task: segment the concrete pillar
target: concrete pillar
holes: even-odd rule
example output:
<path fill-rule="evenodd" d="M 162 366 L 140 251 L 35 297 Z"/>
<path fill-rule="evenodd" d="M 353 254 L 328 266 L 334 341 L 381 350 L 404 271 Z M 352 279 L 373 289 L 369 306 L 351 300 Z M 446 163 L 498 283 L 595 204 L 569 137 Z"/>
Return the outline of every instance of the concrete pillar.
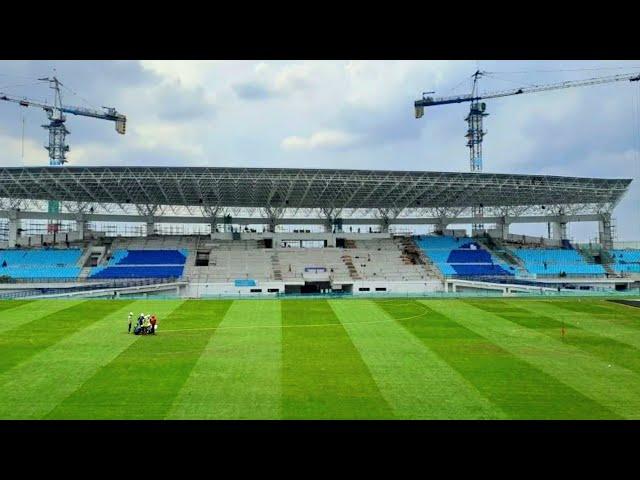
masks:
<path fill-rule="evenodd" d="M 608 249 L 613 249 L 613 238 L 611 224 L 611 214 L 602 214 L 602 220 L 599 221 L 599 242 L 603 248 Z"/>
<path fill-rule="evenodd" d="M 214 216 L 209 218 L 210 229 L 210 233 L 212 234 L 216 233 L 217 223 L 217 218 Z"/>
<path fill-rule="evenodd" d="M 275 216 L 270 216 L 268 219 L 269 222 L 268 225 L 269 232 L 275 233 L 277 224 L 277 217 Z"/>
<path fill-rule="evenodd" d="M 435 225 L 434 232 L 439 234 L 443 234 L 446 229 L 447 225 L 445 222 L 444 218 L 440 218 L 437 224 Z"/>
<path fill-rule="evenodd" d="M 86 222 L 84 216 L 79 214 L 76 218 L 77 239 L 81 241 L 84 240 L 84 234 L 86 226 Z"/>
<path fill-rule="evenodd" d="M 17 216 L 17 210 L 9 210 L 8 229 L 8 244 L 9 248 L 13 248 L 18 242 L 19 237 L 18 234 L 18 228 L 20 228 L 20 221 Z"/>
<path fill-rule="evenodd" d="M 559 241 L 567 239 L 567 222 L 551 222 L 551 227 L 552 239 Z"/>
<path fill-rule="evenodd" d="M 496 222 L 496 228 L 495 230 L 497 235 L 499 239 L 505 239 L 508 237 L 510 224 L 503 218 Z"/>
<path fill-rule="evenodd" d="M 146 235 L 149 236 L 154 234 L 155 226 L 154 218 L 153 215 L 151 215 L 147 217 L 146 225 L 147 229 L 146 231 Z"/>

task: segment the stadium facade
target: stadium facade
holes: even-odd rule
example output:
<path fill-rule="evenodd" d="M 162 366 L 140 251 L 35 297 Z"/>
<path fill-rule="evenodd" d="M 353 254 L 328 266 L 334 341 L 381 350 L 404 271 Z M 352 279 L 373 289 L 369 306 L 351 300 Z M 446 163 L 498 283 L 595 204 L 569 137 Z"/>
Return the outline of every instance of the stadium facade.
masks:
<path fill-rule="evenodd" d="M 372 292 L 421 293 L 454 289 L 500 290 L 506 293 L 536 289 L 624 289 L 632 286 L 640 274 L 640 260 L 634 251 L 613 248 L 612 214 L 632 180 L 507 174 L 403 171 L 165 167 L 36 167 L 0 169 L 0 219 L 4 219 L 0 271 L 4 293 L 17 295 L 61 295 L 150 293 L 171 291 L 186 296 L 340 292 L 354 294 Z M 578 249 L 567 238 L 567 225 L 575 222 L 597 222 L 599 243 Z M 549 239 L 513 234 L 512 224 L 541 223 L 551 225 Z M 200 225 L 200 235 L 163 235 L 162 225 Z M 112 236 L 102 225 L 141 225 L 140 236 Z M 485 230 L 470 238 L 459 226 L 479 222 L 471 213 L 481 207 Z M 22 227 L 31 220 L 49 223 L 48 231 L 36 234 Z M 434 235 L 418 236 L 409 234 L 414 227 L 432 225 Z M 63 205 L 59 212 L 48 212 L 44 205 L 53 200 Z"/>

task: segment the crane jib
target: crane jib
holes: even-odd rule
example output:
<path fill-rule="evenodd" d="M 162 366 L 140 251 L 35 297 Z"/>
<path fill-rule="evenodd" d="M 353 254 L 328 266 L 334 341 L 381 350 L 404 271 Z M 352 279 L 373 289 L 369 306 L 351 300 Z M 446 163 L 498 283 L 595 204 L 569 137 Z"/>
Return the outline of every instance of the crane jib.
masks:
<path fill-rule="evenodd" d="M 413 104 L 418 108 L 439 105 L 452 104 L 466 102 L 473 102 L 485 99 L 496 98 L 514 95 L 547 91 L 576 87 L 588 86 L 627 80 L 633 82 L 640 81 L 640 74 L 625 74 L 621 75 L 594 78 L 583 80 L 562 82 L 553 84 L 539 85 L 528 87 L 522 87 L 517 89 L 492 92 L 488 92 L 481 95 L 476 95 L 470 94 L 451 97 L 424 97 Z"/>

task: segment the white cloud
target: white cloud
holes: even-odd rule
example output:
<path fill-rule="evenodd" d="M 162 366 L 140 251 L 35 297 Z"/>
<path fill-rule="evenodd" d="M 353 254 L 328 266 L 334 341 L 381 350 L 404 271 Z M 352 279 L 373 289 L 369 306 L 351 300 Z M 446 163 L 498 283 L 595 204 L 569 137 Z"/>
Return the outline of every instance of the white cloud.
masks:
<path fill-rule="evenodd" d="M 13 137 L 0 130 L 0 143 L 3 151 L 2 158 L 0 161 L 0 165 L 7 167 L 28 166 L 47 166 L 48 152 L 43 148 L 43 144 L 26 137 L 23 144 L 22 139 Z"/>
<path fill-rule="evenodd" d="M 87 119 L 69 117 L 70 165 L 204 165 L 257 167 L 298 166 L 308 168 L 345 168 L 453 171 L 469 171 L 468 150 L 465 146 L 467 104 L 434 107 L 420 120 L 413 119 L 413 102 L 423 91 L 435 90 L 437 96 L 464 93 L 470 86 L 470 76 L 476 68 L 492 71 L 521 71 L 619 66 L 625 62 L 599 62 L 461 61 L 168 61 L 47 63 L 46 68 L 56 66 L 76 92 L 97 105 L 110 104 L 129 117 L 126 136 L 116 136 L 112 125 Z M 634 177 L 629 194 L 616 211 L 620 239 L 640 239 L 637 206 L 640 193 L 640 163 L 631 152 L 637 149 L 640 93 L 624 83 L 490 100 L 485 127 L 489 132 L 483 144 L 485 171 L 511 173 L 552 173 L 565 175 Z M 46 121 L 42 111 L 0 105 L 0 165 L 20 166 L 21 162 L 21 114 L 26 117 L 24 165 L 47 165 L 46 132 L 40 126 Z M 608 73 L 607 72 L 508 76 L 508 83 L 484 77 L 482 91 L 498 90 L 519 83 L 548 83 Z M 41 62 L 2 62 L 3 72 L 37 76 L 45 67 Z M 37 99 L 51 99 L 47 87 L 27 87 L 14 93 Z"/>
<path fill-rule="evenodd" d="M 169 61 L 163 60 L 144 60 L 140 62 L 143 68 L 152 72 L 162 77 L 168 78 L 172 81 L 177 81 L 187 86 L 194 87 L 202 84 L 216 67 L 219 62 L 215 61 L 203 61 L 173 60 Z"/>
<path fill-rule="evenodd" d="M 332 130 L 327 130 L 314 133 L 308 137 L 292 136 L 285 138 L 281 143 L 281 147 L 285 150 L 306 150 L 329 149 L 338 149 L 351 147 L 357 145 L 360 139 L 359 136 L 345 132 Z"/>

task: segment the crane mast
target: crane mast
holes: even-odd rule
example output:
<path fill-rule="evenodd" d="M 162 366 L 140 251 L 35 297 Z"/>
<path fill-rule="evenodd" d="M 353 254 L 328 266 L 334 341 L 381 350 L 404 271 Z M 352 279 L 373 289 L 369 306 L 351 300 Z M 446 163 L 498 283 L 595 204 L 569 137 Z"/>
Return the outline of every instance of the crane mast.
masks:
<path fill-rule="evenodd" d="M 470 110 L 465 120 L 468 125 L 466 136 L 470 155 L 470 172 L 481 172 L 483 168 L 482 147 L 483 139 L 487 132 L 483 128 L 483 118 L 487 116 L 486 105 L 482 100 L 501 97 L 554 90 L 624 81 L 640 81 L 640 73 L 613 75 L 582 80 L 563 82 L 490 92 L 482 95 L 478 93 L 478 80 L 486 73 L 479 70 L 472 75 L 473 83 L 471 94 L 436 98 L 428 96 L 424 93 L 422 99 L 414 101 L 415 118 L 418 119 L 424 116 L 424 108 L 431 106 L 470 102 Z M 472 227 L 474 234 L 483 230 L 484 226 L 481 222 L 483 211 L 483 205 L 475 205 L 472 207 L 474 220 Z"/>
<path fill-rule="evenodd" d="M 39 81 L 48 82 L 50 88 L 54 90 L 54 100 L 53 105 L 23 98 L 15 97 L 0 93 L 0 100 L 18 104 L 24 107 L 37 107 L 43 109 L 46 113 L 49 123 L 41 126 L 49 132 L 48 144 L 44 148 L 49 152 L 49 166 L 62 166 L 67 162 L 66 155 L 70 148 L 66 142 L 66 136 L 70 133 L 65 124 L 67 118 L 65 114 L 70 114 L 106 120 L 114 121 L 116 130 L 120 134 L 125 134 L 126 128 L 126 116 L 117 112 L 115 108 L 103 107 L 104 111 L 95 110 L 82 107 L 63 105 L 60 90 L 61 82 L 55 76 L 51 78 L 47 77 L 38 79 Z M 59 201 L 49 201 L 48 209 L 49 213 L 59 213 Z M 57 225 L 49 224 L 49 231 L 57 231 Z"/>

